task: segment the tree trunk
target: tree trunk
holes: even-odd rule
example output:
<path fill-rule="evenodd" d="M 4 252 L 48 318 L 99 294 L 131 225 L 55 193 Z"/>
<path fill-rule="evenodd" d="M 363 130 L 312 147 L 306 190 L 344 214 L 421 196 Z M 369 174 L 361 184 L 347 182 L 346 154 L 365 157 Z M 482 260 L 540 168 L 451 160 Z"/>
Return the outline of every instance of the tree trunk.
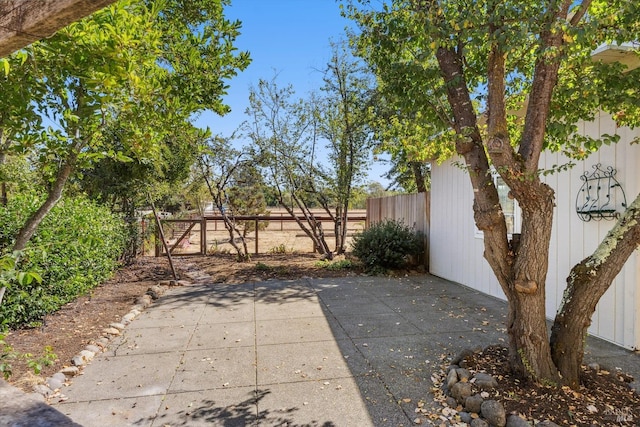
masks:
<path fill-rule="evenodd" d="M 546 320 L 545 287 L 548 262 L 549 244 L 553 218 L 547 213 L 553 209 L 553 190 L 543 184 L 539 183 L 534 188 L 538 191 L 529 193 L 522 199 L 523 223 L 520 245 L 516 248 L 511 241 L 508 250 L 512 257 L 507 266 L 501 251 L 495 249 L 504 244 L 502 232 L 490 229 L 484 232 L 485 240 L 485 257 L 496 275 L 509 302 L 509 311 L 507 325 L 511 366 L 516 373 L 547 385 L 557 385 L 561 381 L 551 355 Z"/>
<path fill-rule="evenodd" d="M 523 211 L 523 225 L 520 247 L 516 250 L 508 243 L 506 224 L 492 176 L 482 137 L 477 126 L 478 120 L 464 79 L 463 60 L 457 50 L 440 47 L 436 55 L 447 84 L 447 94 L 455 119 L 455 129 L 459 137 L 455 149 L 465 160 L 474 193 L 474 217 L 477 227 L 484 232 L 485 256 L 509 302 L 508 330 L 511 365 L 515 372 L 539 382 L 558 384 L 559 376 L 551 357 L 545 314 L 545 285 L 552 220 L 553 204 L 553 190 L 540 182 L 535 175 L 526 180 L 513 179 L 520 166 L 508 142 L 501 153 L 497 153 L 493 163 L 503 162 L 506 167 L 501 175 L 510 186 Z M 490 131 L 495 135 L 505 137 L 500 132 L 506 125 L 494 115 L 490 117 Z M 495 102 L 496 94 L 501 92 L 500 88 L 492 87 L 490 102 Z M 492 84 L 500 83 L 500 79 L 491 79 Z M 505 110 L 498 103 L 499 111 Z"/>
<path fill-rule="evenodd" d="M 28 219 L 24 225 L 17 234 L 13 248 L 13 251 L 19 251 L 24 250 L 27 244 L 35 233 L 38 227 L 42 221 L 50 211 L 60 200 L 66 183 L 75 166 L 75 162 L 78 154 L 74 148 L 58 171 L 55 181 L 44 202 Z"/>
<path fill-rule="evenodd" d="M 551 341 L 552 357 L 566 384 L 574 388 L 579 385 L 579 376 L 583 358 L 584 346 L 588 328 L 599 300 L 609 288 L 629 257 L 640 243 L 640 194 L 600 244 L 593 254 L 575 266 L 567 279 L 567 285 L 560 308 L 557 313 L 552 329 Z"/>
<path fill-rule="evenodd" d="M 228 176 L 217 183 L 215 190 L 209 178 L 210 174 L 204 161 L 201 160 L 201 165 L 203 172 L 203 178 L 211 196 L 215 204 L 222 216 L 225 227 L 229 234 L 229 242 L 236 251 L 239 261 L 248 261 L 250 258 L 247 248 L 246 240 L 243 234 L 237 227 L 234 219 L 229 216 L 224 206 L 224 187 L 226 184 Z M 236 244 L 235 239 L 236 233 L 239 237 L 242 244 L 242 248 Z"/>
<path fill-rule="evenodd" d="M 419 162 L 411 161 L 410 165 L 414 178 L 418 194 L 419 193 L 427 192 L 424 175 L 422 171 L 421 165 Z"/>

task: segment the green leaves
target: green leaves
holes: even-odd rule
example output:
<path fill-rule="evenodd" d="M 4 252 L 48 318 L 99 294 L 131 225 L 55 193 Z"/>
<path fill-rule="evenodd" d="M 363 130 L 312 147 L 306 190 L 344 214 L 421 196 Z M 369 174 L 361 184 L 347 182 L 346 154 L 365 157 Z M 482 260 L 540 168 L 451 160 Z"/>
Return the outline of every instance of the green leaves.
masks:
<path fill-rule="evenodd" d="M 380 139 L 387 141 L 383 149 L 398 153 L 405 150 L 410 156 L 443 158 L 452 154 L 452 140 L 442 137 L 454 124 L 436 53 L 439 48 L 451 49 L 461 55 L 464 73 L 456 78 L 465 80 L 467 89 L 476 99 L 475 112 L 478 117 L 487 110 L 488 81 L 491 71 L 486 67 L 490 49 L 496 49 L 504 55 L 505 93 L 501 95 L 504 99 L 510 140 L 517 146 L 521 143 L 524 115 L 531 96 L 534 71 L 542 62 L 560 61 L 559 81 L 554 90 L 548 121 L 549 135 L 545 142 L 547 148 L 581 156 L 594 151 L 599 144 L 615 142 L 605 135 L 598 136 L 599 142 L 572 137 L 574 130 L 570 124 L 591 119 L 595 111 L 602 110 L 612 114 L 619 125 L 634 126 L 640 123 L 640 105 L 637 87 L 640 70 L 626 71 L 622 64 L 594 62 L 591 55 L 596 47 L 606 44 L 640 40 L 640 8 L 627 2 L 591 2 L 588 13 L 580 22 L 572 24 L 569 19 L 557 18 L 557 10 L 542 2 L 512 0 L 505 2 L 474 1 L 473 6 L 458 0 L 431 2 L 394 0 L 374 9 L 365 2 L 350 2 L 344 13 L 358 24 L 361 32 L 352 35 L 351 42 L 357 53 L 365 59 L 378 78 L 380 94 L 388 111 L 378 109 Z M 560 43 L 544 45 L 545 37 L 560 35 Z M 581 3 L 572 4 L 574 12 L 579 10 Z"/>
<path fill-rule="evenodd" d="M 109 212 L 107 208 L 101 207 L 83 198 L 76 198 L 59 204 L 46 219 L 28 247 L 20 254 L 0 256 L 0 286 L 8 286 L 3 302 L 0 306 L 0 319 L 7 325 L 11 327 L 38 322 L 44 314 L 54 311 L 62 305 L 101 283 L 116 268 L 125 243 L 125 226 L 121 219 Z M 10 237 L 25 219 L 39 205 L 37 198 L 31 194 L 13 197 L 7 207 L 0 207 L 0 228 Z M 12 243 L 3 235 L 0 244 L 5 248 Z"/>
<path fill-rule="evenodd" d="M 364 231 L 355 235 L 353 239 L 353 253 L 364 265 L 366 270 L 373 271 L 390 268 L 394 269 L 402 267 L 409 263 L 410 257 L 418 258 L 424 252 L 424 236 L 399 221 L 391 220 L 385 220 L 371 226 Z"/>

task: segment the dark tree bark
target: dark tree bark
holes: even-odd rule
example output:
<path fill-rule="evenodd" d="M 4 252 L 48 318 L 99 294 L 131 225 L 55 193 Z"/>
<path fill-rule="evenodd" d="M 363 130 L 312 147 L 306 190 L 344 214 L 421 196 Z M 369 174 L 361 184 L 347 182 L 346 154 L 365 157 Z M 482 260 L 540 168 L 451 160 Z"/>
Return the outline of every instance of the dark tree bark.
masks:
<path fill-rule="evenodd" d="M 484 232 L 484 254 L 509 302 L 508 332 L 511 363 L 513 369 L 522 375 L 538 381 L 557 384 L 560 378 L 551 356 L 545 313 L 545 287 L 552 219 L 549 214 L 553 207 L 553 191 L 539 180 L 536 174 L 531 174 L 526 181 L 518 178 L 527 171 L 528 164 L 515 154 L 508 138 L 506 121 L 504 55 L 496 45 L 492 50 L 489 59 L 489 93 L 488 144 L 496 143 L 499 149 L 493 152 L 492 161 L 522 207 L 523 213 L 523 227 L 520 246 L 515 253 L 507 238 L 506 224 L 492 176 L 482 137 L 477 126 L 477 119 L 464 76 L 462 48 L 438 48 L 436 55 L 447 89 L 447 95 L 455 120 L 455 131 L 459 135 L 455 150 L 465 159 L 474 192 L 474 216 L 477 227 Z M 522 144 L 542 147 L 542 141 L 536 131 L 528 135 L 525 131 Z M 553 64 L 539 66 L 553 78 Z M 553 85 L 540 85 L 539 91 L 551 90 Z M 542 120 L 542 127 L 547 116 L 540 114 L 534 120 Z M 547 96 L 546 92 L 537 95 L 541 97 Z"/>
<path fill-rule="evenodd" d="M 596 304 L 639 241 L 640 227 L 635 212 L 629 213 L 593 255 L 575 268 L 570 277 L 564 303 L 550 339 L 547 330 L 545 310 L 545 290 L 554 203 L 554 191 L 541 181 L 538 173 L 540 156 L 543 148 L 553 92 L 557 83 L 565 33 L 556 29 L 559 21 L 575 27 L 586 13 L 591 0 L 584 0 L 568 15 L 569 8 L 576 2 L 570 0 L 549 3 L 536 39 L 540 52 L 533 71 L 531 89 L 528 94 L 524 124 L 518 141 L 511 141 L 507 121 L 507 91 L 506 52 L 499 36 L 502 23 L 497 20 L 487 23 L 489 54 L 487 60 L 487 125 L 486 148 L 477 125 L 478 121 L 465 77 L 464 56 L 466 39 L 453 37 L 437 47 L 436 57 L 445 85 L 457 138 L 456 151 L 465 161 L 474 193 L 474 217 L 477 227 L 484 232 L 484 254 L 509 302 L 508 333 L 512 369 L 540 383 L 577 385 L 577 375 L 582 355 L 584 337 Z M 523 216 L 520 242 L 517 247 L 508 241 L 505 219 L 491 175 L 489 156 L 495 172 L 500 175 L 521 207 Z M 450 24 L 429 8 L 438 8 L 437 2 L 417 1 L 412 3 L 418 11 L 439 22 L 429 22 L 435 28 L 449 28 Z M 487 16 L 498 16 L 500 1 L 488 1 Z M 435 30 L 433 38 L 440 41 L 443 35 Z M 545 52 L 559 52 L 552 55 Z"/>
<path fill-rule="evenodd" d="M 414 178 L 418 194 L 419 193 L 427 192 L 427 190 L 425 181 L 425 177 L 422 170 L 422 164 L 418 162 L 412 161 L 410 165 Z"/>
<path fill-rule="evenodd" d="M 640 243 L 640 195 L 639 195 L 600 244 L 594 253 L 575 266 L 567 279 L 567 287 L 564 294 L 561 306 L 558 311 L 552 328 L 551 343 L 553 359 L 567 384 L 575 389 L 579 384 L 579 377 L 584 351 L 584 344 L 593 313 L 599 300 L 609 288 L 629 257 Z"/>

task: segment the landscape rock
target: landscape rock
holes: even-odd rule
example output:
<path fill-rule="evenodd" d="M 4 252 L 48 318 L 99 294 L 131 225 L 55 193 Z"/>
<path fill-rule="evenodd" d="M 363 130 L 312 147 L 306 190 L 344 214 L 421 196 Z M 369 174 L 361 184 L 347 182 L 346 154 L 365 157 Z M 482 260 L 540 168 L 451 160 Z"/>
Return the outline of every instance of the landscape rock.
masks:
<path fill-rule="evenodd" d="M 33 393 L 29 393 L 26 395 L 29 399 L 33 399 L 35 401 L 43 403 L 46 403 L 46 397 L 42 394 L 38 392 L 34 391 Z"/>
<path fill-rule="evenodd" d="M 450 396 L 446 398 L 445 402 L 449 408 L 456 408 L 458 404 L 456 400 L 452 397 Z"/>
<path fill-rule="evenodd" d="M 471 383 L 466 383 L 459 382 L 454 384 L 452 388 L 450 389 L 451 395 L 457 402 L 462 404 L 466 398 L 470 396 L 472 392 Z"/>
<path fill-rule="evenodd" d="M 93 357 L 94 359 L 96 353 L 95 352 L 85 349 L 80 351 L 79 355 L 88 362 L 89 361 L 93 360 Z"/>
<path fill-rule="evenodd" d="M 150 295 L 146 294 L 136 298 L 135 303 L 137 305 L 139 305 L 144 308 L 148 307 L 151 303 L 152 302 L 152 298 Z"/>
<path fill-rule="evenodd" d="M 94 342 L 98 345 L 103 347 L 104 349 L 109 343 L 109 338 L 105 337 L 100 337 Z"/>
<path fill-rule="evenodd" d="M 507 417 L 506 426 L 507 427 L 531 427 L 531 424 L 526 420 L 514 414 L 512 414 Z"/>
<path fill-rule="evenodd" d="M 46 380 L 46 385 L 47 385 L 49 389 L 54 390 L 61 389 L 65 382 L 66 378 L 62 379 L 58 378 L 51 377 Z"/>
<path fill-rule="evenodd" d="M 489 423 L 486 421 L 480 418 L 475 418 L 477 419 L 473 419 L 470 424 L 471 427 L 489 427 Z"/>
<path fill-rule="evenodd" d="M 75 366 L 80 367 L 84 366 L 86 364 L 86 360 L 81 357 L 80 355 L 76 355 L 71 359 L 71 363 Z"/>
<path fill-rule="evenodd" d="M 467 397 L 464 403 L 464 407 L 465 411 L 473 413 L 477 413 L 479 414 L 481 410 L 481 406 L 484 400 L 479 394 L 477 394 Z"/>
<path fill-rule="evenodd" d="M 492 426 L 503 427 L 506 425 L 506 412 L 504 406 L 500 402 L 493 400 L 487 400 L 482 403 L 481 408 L 481 414 Z"/>
<path fill-rule="evenodd" d="M 0 379 L 0 419 L 0 425 L 5 426 L 45 426 L 68 427 L 81 427 L 79 424 L 75 423 L 69 418 L 44 402 L 42 397 L 37 397 L 33 394 L 26 394 Z M 45 385 L 40 386 L 47 388 Z"/>
<path fill-rule="evenodd" d="M 595 363 L 590 363 L 588 366 L 590 369 L 596 372 L 598 372 L 602 369 L 601 368 L 599 364 L 594 362 Z"/>
<path fill-rule="evenodd" d="M 64 368 L 59 372 L 63 373 L 66 377 L 73 377 L 78 375 L 80 371 L 78 367 L 76 366 L 70 366 Z"/>
<path fill-rule="evenodd" d="M 103 333 L 107 334 L 108 335 L 115 335 L 117 336 L 121 334 L 120 330 L 113 328 L 109 327 L 111 328 L 107 328 L 103 329 Z"/>
<path fill-rule="evenodd" d="M 458 414 L 460 418 L 460 421 L 464 422 L 462 423 L 470 424 L 473 419 L 470 413 L 466 412 L 462 411 L 464 412 L 459 412 Z"/>
<path fill-rule="evenodd" d="M 99 346 L 91 344 L 90 344 L 85 347 L 85 350 L 89 351 L 94 353 L 94 355 L 101 352 L 102 350 Z"/>
<path fill-rule="evenodd" d="M 475 385 L 483 390 L 490 390 L 496 388 L 498 385 L 496 379 L 492 376 L 488 374 L 484 373 L 477 373 L 474 377 Z"/>
<path fill-rule="evenodd" d="M 124 324 L 116 322 L 108 324 L 110 325 L 108 326 L 111 327 L 121 330 L 121 331 L 124 330 L 125 326 Z"/>
<path fill-rule="evenodd" d="M 134 313 L 130 312 L 122 317 L 122 323 L 126 325 L 127 324 L 128 324 L 135 319 L 136 315 Z"/>
<path fill-rule="evenodd" d="M 46 398 L 50 397 L 54 393 L 53 389 L 43 384 L 38 384 L 33 387 L 34 392 Z"/>
<path fill-rule="evenodd" d="M 150 296 L 153 300 L 157 300 L 164 292 L 164 290 L 161 286 L 155 285 L 154 285 L 147 290 L 146 294 Z"/>
<path fill-rule="evenodd" d="M 62 380 L 60 381 L 64 381 L 66 380 L 66 376 L 61 372 L 57 372 L 50 377 L 54 378 Z"/>
<path fill-rule="evenodd" d="M 446 384 L 448 389 L 450 390 L 453 386 L 455 384 L 458 382 L 458 378 L 457 371 L 456 369 L 451 369 L 448 374 L 447 376 L 447 380 Z"/>
<path fill-rule="evenodd" d="M 468 381 L 471 377 L 471 375 L 470 371 L 464 368 L 458 368 L 456 370 L 459 381 L 463 381 L 464 382 Z"/>
<path fill-rule="evenodd" d="M 470 356 L 472 356 L 474 352 L 470 349 L 464 349 L 451 361 L 452 365 L 460 365 L 460 363 Z"/>

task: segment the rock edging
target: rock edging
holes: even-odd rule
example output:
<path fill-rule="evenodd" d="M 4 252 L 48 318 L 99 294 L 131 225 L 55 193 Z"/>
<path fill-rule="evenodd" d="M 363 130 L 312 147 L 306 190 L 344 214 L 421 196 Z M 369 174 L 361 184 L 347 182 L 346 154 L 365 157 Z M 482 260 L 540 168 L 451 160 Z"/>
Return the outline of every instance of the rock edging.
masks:
<path fill-rule="evenodd" d="M 48 378 L 46 378 L 44 384 L 39 384 L 34 386 L 34 391 L 31 395 L 42 400 L 47 400 L 56 396 L 64 398 L 61 394 L 63 387 L 69 385 L 71 380 L 82 373 L 83 368 L 93 360 L 97 354 L 106 351 L 109 344 L 115 337 L 121 335 L 126 326 L 130 323 L 146 309 L 150 305 L 161 296 L 169 289 L 178 286 L 186 286 L 192 283 L 184 280 L 163 280 L 154 285 L 149 287 L 145 294 L 136 298 L 133 305 L 128 313 L 123 316 L 119 322 L 113 322 L 103 329 L 101 335 L 97 338 L 93 340 L 82 350 L 70 360 L 70 364 L 65 366 L 59 371 Z"/>
<path fill-rule="evenodd" d="M 444 408 L 442 413 L 452 425 L 476 427 L 528 427 L 532 425 L 529 421 L 515 414 L 507 414 L 503 405 L 498 401 L 489 398 L 491 390 L 495 389 L 498 385 L 497 379 L 490 374 L 479 372 L 472 372 L 466 368 L 466 358 L 474 353 L 472 350 L 465 350 L 452 360 L 451 364 L 441 371 L 432 375 L 431 379 L 435 387 L 436 400 L 440 402 Z M 538 427 L 560 427 L 547 419 L 534 425 Z"/>

